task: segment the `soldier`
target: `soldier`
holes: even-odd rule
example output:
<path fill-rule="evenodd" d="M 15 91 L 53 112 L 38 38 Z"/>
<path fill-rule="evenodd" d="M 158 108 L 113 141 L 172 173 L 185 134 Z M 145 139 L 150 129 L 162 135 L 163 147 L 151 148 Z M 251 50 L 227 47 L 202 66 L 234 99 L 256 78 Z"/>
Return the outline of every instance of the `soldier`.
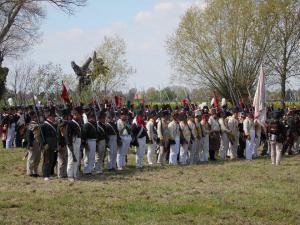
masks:
<path fill-rule="evenodd" d="M 120 137 L 122 144 L 123 145 L 118 146 L 117 155 L 117 164 L 118 170 L 122 170 L 125 168 L 126 164 L 126 156 L 127 156 L 131 141 L 132 141 L 131 133 L 131 129 L 128 120 L 128 110 L 126 109 L 122 109 L 120 112 L 120 117 L 117 122 L 117 126 Z"/>
<path fill-rule="evenodd" d="M 40 142 L 43 149 L 43 164 L 42 168 L 44 180 L 47 181 L 51 178 L 49 177 L 54 174 L 54 167 L 57 159 L 55 156 L 57 152 L 57 128 L 55 124 L 54 125 L 56 114 L 55 115 L 55 110 L 56 109 L 52 108 L 50 109 L 46 109 L 45 112 L 46 121 L 42 124 L 41 129 Z"/>
<path fill-rule="evenodd" d="M 96 116 L 94 112 L 94 111 L 91 110 L 87 115 L 88 120 L 87 123 L 84 123 L 82 129 L 82 144 L 84 147 L 84 168 L 83 173 L 86 175 L 91 175 L 95 161 L 96 144 L 97 132 Z"/>
<path fill-rule="evenodd" d="M 208 111 L 204 110 L 203 109 L 203 113 L 201 121 L 202 133 L 202 149 L 200 161 L 203 162 L 208 162 L 209 148 L 209 139 L 210 129 L 211 129 L 209 124 L 208 122 L 209 116 Z"/>
<path fill-rule="evenodd" d="M 106 149 L 106 144 L 107 134 L 105 122 L 105 118 L 106 116 L 104 111 L 100 111 L 99 114 L 98 118 L 97 131 L 97 145 L 96 152 L 95 165 L 95 169 L 97 174 L 102 174 L 104 166 L 103 165 L 105 157 Z"/>
<path fill-rule="evenodd" d="M 157 124 L 157 131 L 159 142 L 160 148 L 158 158 L 158 163 L 162 165 L 165 163 L 167 152 L 168 154 L 169 148 L 168 150 L 169 140 L 168 119 L 169 113 L 165 110 L 160 113 L 160 118 Z"/>
<path fill-rule="evenodd" d="M 31 121 L 28 126 L 27 133 L 26 131 L 27 145 L 28 152 L 27 161 L 27 175 L 34 177 L 38 177 L 38 168 L 41 156 L 41 150 L 39 142 L 39 132 L 40 130 L 38 122 L 37 124 L 37 119 L 34 112 L 30 112 Z"/>
<path fill-rule="evenodd" d="M 143 116 L 141 112 L 140 111 L 136 118 L 136 122 L 133 124 L 132 128 L 133 142 L 136 147 L 136 168 L 138 169 L 142 169 L 143 165 L 143 160 L 145 152 L 145 148 L 147 132 L 145 127 L 144 126 Z"/>
<path fill-rule="evenodd" d="M 106 122 L 107 132 L 108 142 L 107 140 L 108 148 L 108 170 L 111 171 L 115 171 L 116 166 L 117 150 L 118 146 L 120 146 L 121 145 L 118 132 L 117 126 L 114 117 L 115 119 L 115 113 L 111 111 L 108 111 L 106 115 Z"/>
<path fill-rule="evenodd" d="M 187 117 L 185 113 L 181 113 L 179 116 L 180 124 L 179 122 L 180 134 L 182 140 L 180 140 L 181 144 L 180 149 L 180 160 L 179 158 L 180 163 L 184 165 L 188 163 L 189 161 L 189 156 L 188 151 L 190 143 L 193 143 L 194 140 L 191 140 L 192 133 L 189 126 L 187 121 Z"/>
<path fill-rule="evenodd" d="M 254 145 L 255 134 L 254 121 L 253 122 L 254 117 L 252 112 L 248 112 L 246 119 L 243 122 L 243 128 L 244 134 L 246 138 L 246 149 L 245 153 L 246 157 L 246 160 L 252 160 L 253 151 Z"/>
<path fill-rule="evenodd" d="M 197 129 L 200 129 L 201 131 L 201 126 L 200 122 L 199 120 L 195 118 L 194 114 L 191 112 L 189 112 L 188 115 L 188 119 L 187 123 L 191 134 L 191 140 L 189 144 L 188 153 L 188 162 L 191 164 L 197 163 L 199 160 L 200 153 L 197 147 L 197 146 L 201 147 L 198 144 L 198 140 L 199 140 L 200 143 L 200 139 L 198 139 L 198 131 Z M 196 126 L 195 120 L 197 120 L 197 125 L 200 125 L 200 127 L 199 128 L 197 127 Z M 197 153 L 197 157 L 196 155 Z"/>
<path fill-rule="evenodd" d="M 157 138 L 156 123 L 156 112 L 154 111 L 148 113 L 148 121 L 146 126 L 148 138 L 149 138 L 148 148 L 147 155 L 148 164 L 151 165 L 153 165 L 155 161 L 154 160 L 154 156 L 157 145 Z"/>
<path fill-rule="evenodd" d="M 230 131 L 229 136 L 229 142 L 230 158 L 232 159 L 236 159 L 237 157 L 237 152 L 239 141 L 239 128 L 238 113 L 238 109 L 234 108 L 232 112 L 233 112 L 232 116 L 229 117 L 228 123 L 228 127 Z"/>
<path fill-rule="evenodd" d="M 177 112 L 173 112 L 172 117 L 172 121 L 168 124 L 169 138 L 170 151 L 169 162 L 170 165 L 177 165 L 177 157 L 179 153 L 180 143 L 180 130 L 178 120 L 178 116 L 179 116 Z"/>
<path fill-rule="evenodd" d="M 225 160 L 228 152 L 230 139 L 229 138 L 229 134 L 230 136 L 231 132 L 228 125 L 228 119 L 226 114 L 227 113 L 223 111 L 221 112 L 220 113 L 220 117 L 218 121 L 220 126 L 221 132 L 221 136 L 220 153 L 220 158 L 221 160 Z"/>
<path fill-rule="evenodd" d="M 220 147 L 220 126 L 218 122 L 217 111 L 217 109 L 213 108 L 211 110 L 211 115 L 209 118 L 208 123 L 210 126 L 209 143 L 209 150 L 210 160 L 214 161 L 216 160 L 215 157 L 216 151 L 218 151 Z"/>
<path fill-rule="evenodd" d="M 82 114 L 81 116 L 82 111 L 81 107 L 75 107 L 72 111 L 72 120 L 68 122 L 66 129 L 66 141 L 68 153 L 68 157 L 67 174 L 68 178 L 70 181 L 74 181 L 74 179 L 78 179 L 79 175 L 79 164 L 81 141 L 81 136 L 82 136 L 81 132 L 82 128 L 80 122 L 81 124 Z"/>
<path fill-rule="evenodd" d="M 66 128 L 68 123 L 69 111 L 66 109 L 62 109 L 61 112 L 62 119 L 59 121 L 58 126 L 57 132 L 58 146 L 57 170 L 58 179 L 59 178 L 66 178 L 67 176 L 68 153 L 67 149 L 66 140 Z"/>
<path fill-rule="evenodd" d="M 273 165 L 279 165 L 281 160 L 282 151 L 283 143 L 285 135 L 285 129 L 284 124 L 280 121 L 281 115 L 282 114 L 278 111 L 274 111 L 273 113 L 273 117 L 269 122 L 267 128 L 267 133 L 269 138 L 271 151 L 271 160 Z"/>
<path fill-rule="evenodd" d="M 246 146 L 246 140 L 243 127 L 244 120 L 246 119 L 245 113 L 244 112 L 240 112 L 239 119 L 239 144 L 237 152 L 238 158 L 242 158 L 241 159 L 245 158 L 244 153 Z"/>
<path fill-rule="evenodd" d="M 258 148 L 260 147 L 261 143 L 261 137 L 263 126 L 258 119 L 255 119 L 254 122 L 255 134 L 255 138 L 253 152 L 253 156 L 255 159 L 258 155 Z"/>

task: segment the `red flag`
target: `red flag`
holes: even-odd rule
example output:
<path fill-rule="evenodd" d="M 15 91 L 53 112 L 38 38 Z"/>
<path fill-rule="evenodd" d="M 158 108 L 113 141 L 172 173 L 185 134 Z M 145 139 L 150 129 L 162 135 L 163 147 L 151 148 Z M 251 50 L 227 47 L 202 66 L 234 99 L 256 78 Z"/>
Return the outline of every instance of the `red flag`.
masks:
<path fill-rule="evenodd" d="M 67 88 L 66 87 L 64 84 L 63 80 L 62 82 L 62 87 L 61 98 L 66 102 L 70 102 L 70 101 Z"/>
<path fill-rule="evenodd" d="M 214 90 L 214 108 L 218 108 L 218 98 Z"/>
<path fill-rule="evenodd" d="M 116 107 L 122 107 L 123 102 L 121 101 L 123 101 L 122 96 L 115 96 L 115 103 Z"/>

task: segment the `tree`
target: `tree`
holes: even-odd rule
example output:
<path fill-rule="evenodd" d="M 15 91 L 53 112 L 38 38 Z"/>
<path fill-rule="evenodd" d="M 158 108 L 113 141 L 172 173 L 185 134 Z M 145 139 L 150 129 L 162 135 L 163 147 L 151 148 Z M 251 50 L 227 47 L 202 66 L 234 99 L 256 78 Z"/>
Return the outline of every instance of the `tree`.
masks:
<path fill-rule="evenodd" d="M 40 22 L 45 16 L 44 7 L 45 9 L 45 3 L 51 4 L 66 12 L 72 14 L 75 6 L 83 6 L 87 0 L 1 0 L 0 3 L 0 89 L 2 90 L 0 93 L 0 98 L 3 94 L 3 90 L 5 90 L 6 77 L 8 73 L 8 68 L 2 68 L 2 63 L 5 57 L 15 57 L 23 53 L 35 43 L 37 42 L 40 36 L 39 32 Z"/>
<path fill-rule="evenodd" d="M 272 32 L 271 45 L 271 51 L 267 51 L 267 62 L 269 67 L 272 72 L 274 80 L 280 84 L 281 90 L 281 104 L 283 108 L 285 106 L 286 90 L 286 86 L 287 82 L 290 78 L 300 76 L 300 5 L 299 1 L 295 0 L 270 0 L 266 1 L 273 6 L 275 17 L 275 25 Z"/>
<path fill-rule="evenodd" d="M 129 75 L 136 71 L 131 67 L 127 61 L 126 56 L 126 45 L 125 40 L 117 36 L 111 37 L 105 36 L 104 39 L 96 51 L 98 57 L 100 57 L 103 61 L 105 66 L 108 68 L 105 73 L 102 72 L 97 74 L 93 74 L 93 78 L 97 87 L 97 89 L 103 91 L 105 97 L 110 93 L 108 92 L 114 91 L 121 88 L 125 86 Z M 93 72 L 93 64 L 91 70 Z"/>
<path fill-rule="evenodd" d="M 270 41 L 270 34 L 273 26 L 272 18 L 266 16 L 269 9 L 262 1 L 250 0 L 234 0 L 230 1 L 222 0 L 212 0 L 207 3 L 207 8 L 203 10 L 197 7 L 191 7 L 184 15 L 175 33 L 167 40 L 167 49 L 171 59 L 171 64 L 177 73 L 174 78 L 186 83 L 209 88 L 216 91 L 221 95 L 231 100 L 233 104 L 238 104 L 239 98 L 247 98 L 253 90 L 256 82 L 256 78 L 265 53 L 268 49 L 268 44 Z"/>

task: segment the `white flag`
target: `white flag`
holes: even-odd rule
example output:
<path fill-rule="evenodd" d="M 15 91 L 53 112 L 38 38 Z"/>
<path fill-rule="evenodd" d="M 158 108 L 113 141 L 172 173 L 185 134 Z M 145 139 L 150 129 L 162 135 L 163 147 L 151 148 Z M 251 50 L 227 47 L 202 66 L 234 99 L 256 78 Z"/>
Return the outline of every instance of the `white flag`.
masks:
<path fill-rule="evenodd" d="M 263 71 L 262 65 L 261 64 L 259 79 L 258 78 L 257 88 L 255 94 L 253 104 L 254 109 L 255 107 L 255 112 L 254 117 L 262 124 L 264 124 L 266 120 L 266 98 L 265 81 L 265 77 Z"/>

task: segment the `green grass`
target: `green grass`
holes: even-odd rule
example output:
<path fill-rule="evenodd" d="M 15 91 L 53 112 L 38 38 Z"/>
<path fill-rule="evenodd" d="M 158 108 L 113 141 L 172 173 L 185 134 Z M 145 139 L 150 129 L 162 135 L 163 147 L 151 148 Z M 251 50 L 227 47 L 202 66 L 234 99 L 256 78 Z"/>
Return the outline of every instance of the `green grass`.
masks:
<path fill-rule="evenodd" d="M 269 158 L 255 160 L 251 162 L 241 161 L 212 163 L 204 165 L 165 167 L 147 167 L 142 171 L 135 171 L 134 166 L 134 156 L 130 154 L 129 161 L 130 167 L 125 171 L 111 174 L 107 172 L 102 176 L 95 176 L 91 178 L 86 178 L 74 183 L 56 179 L 46 182 L 41 179 L 36 179 L 25 176 L 25 161 L 22 161 L 23 151 L 19 150 L 6 151 L 0 150 L 0 224 L 156 224 L 273 224 L 300 224 L 300 175 L 299 171 L 300 156 L 285 157 L 280 167 L 271 166 Z"/>

